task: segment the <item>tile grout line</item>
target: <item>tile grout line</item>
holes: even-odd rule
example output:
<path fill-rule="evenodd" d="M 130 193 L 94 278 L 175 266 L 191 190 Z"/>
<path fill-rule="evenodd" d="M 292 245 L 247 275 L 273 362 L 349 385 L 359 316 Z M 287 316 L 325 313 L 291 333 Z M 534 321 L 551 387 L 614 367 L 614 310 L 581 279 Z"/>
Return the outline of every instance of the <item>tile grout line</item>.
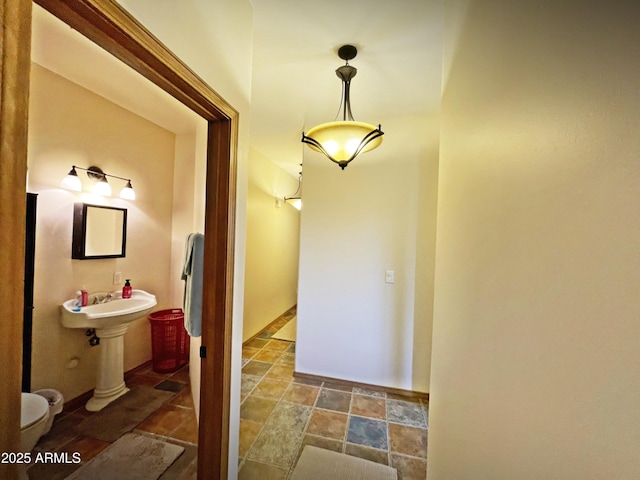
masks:
<path fill-rule="evenodd" d="M 266 343 L 255 352 L 253 356 L 250 357 L 249 361 L 253 360 L 263 351 L 277 352 L 281 355 L 277 359 L 272 362 L 263 361 L 263 363 L 271 363 L 271 367 L 262 374 L 256 384 L 247 394 L 244 401 L 241 404 L 251 395 L 262 381 L 266 379 L 271 380 L 267 376 L 270 371 L 278 364 L 277 361 L 282 358 L 285 352 L 289 351 L 290 346 L 283 350 L 273 350 L 266 348 L 268 344 L 273 339 L 269 338 L 263 338 L 260 340 L 266 340 Z M 238 466 L 238 470 L 240 471 L 246 462 L 257 440 L 264 431 L 267 426 L 268 422 L 276 408 L 280 404 L 285 393 L 293 382 L 292 378 L 291 380 L 288 380 L 288 386 L 278 399 L 255 396 L 258 398 L 269 400 L 274 400 L 276 404 L 265 420 L 250 446 L 248 447 L 246 455 L 242 460 Z M 255 460 L 251 460 L 261 464 L 283 468 L 278 465 Z M 282 381 L 282 379 L 274 378 L 273 381 Z M 254 360 L 258 362 L 262 360 Z"/>
<path fill-rule="evenodd" d="M 348 442 L 348 436 L 349 428 L 347 429 L 346 438 L 344 444 L 344 452 L 346 455 L 346 448 L 348 443 L 367 449 L 370 449 L 385 452 L 387 456 L 387 465 L 390 466 L 390 447 L 388 427 L 388 422 L 386 408 L 386 393 L 383 393 L 385 397 L 380 397 L 376 395 L 372 395 L 368 393 L 359 392 L 355 392 L 353 387 L 352 389 L 350 405 L 348 414 L 349 416 L 348 422 L 350 428 L 351 418 L 354 416 L 367 420 L 380 421 L 385 424 L 386 440 L 387 448 L 384 449 L 368 445 L 356 443 Z M 365 397 L 373 399 L 382 399 L 385 403 L 385 416 L 384 420 L 371 416 L 372 417 L 362 414 L 354 414 L 352 410 L 354 398 L 355 395 L 359 395 Z M 355 456 L 358 458 L 364 458 L 362 457 Z"/>
<path fill-rule="evenodd" d="M 293 383 L 293 375 L 289 381 L 288 379 L 288 385 L 282 394 L 276 402 L 276 404 L 274 408 L 271 412 L 265 423 L 263 428 L 267 426 L 268 420 L 270 419 L 277 407 L 283 403 L 290 403 L 283 400 L 284 395 L 288 390 Z M 269 464 L 280 468 L 285 468 L 287 470 L 287 474 L 291 470 L 293 463 L 285 467 L 279 467 L 281 465 Z M 304 437 L 304 429 L 301 435 L 301 444 Z M 297 458 L 297 455 L 296 455 L 293 460 L 294 463 Z M 282 351 L 282 356 L 286 350 L 287 351 L 289 347 L 284 351 Z M 300 447 L 298 445 L 296 452 L 297 453 Z M 288 430 L 289 429 L 281 428 L 284 430 Z"/>
<path fill-rule="evenodd" d="M 387 430 L 389 430 L 389 425 L 392 424 L 401 426 L 406 427 L 414 428 L 428 431 L 428 423 L 424 412 L 422 399 L 420 399 L 420 412 L 425 422 L 426 427 L 417 426 L 410 424 L 403 423 L 394 421 L 387 421 Z M 427 458 L 408 454 L 395 451 L 393 455 L 399 456 L 404 458 L 420 460 L 425 462 L 426 465 Z M 391 465 L 392 455 L 390 440 L 389 436 L 389 453 L 390 467 Z M 394 399 L 389 399 L 391 400 L 405 403 L 412 404 L 412 402 L 402 400 Z M 386 402 L 388 407 L 388 400 L 387 402 Z"/>
<path fill-rule="evenodd" d="M 350 395 L 349 406 L 347 413 L 347 422 L 344 439 L 342 449 L 342 453 L 346 454 L 346 450 L 348 438 L 348 435 L 350 430 L 352 414 L 351 412 L 352 408 L 353 400 L 353 387 L 352 387 Z"/>
<path fill-rule="evenodd" d="M 247 449 L 245 456 L 241 460 L 238 466 L 238 473 L 242 468 L 247 460 L 247 458 L 257 439 L 262 432 L 264 425 L 263 423 L 262 426 L 254 439 L 251 444 Z M 251 394 L 257 387 L 263 377 L 259 377 L 259 379 L 256 383 L 245 396 L 244 400 L 241 401 L 240 405 L 242 408 L 242 404 L 246 402 L 247 399 Z M 262 350 L 264 346 L 259 348 L 257 352 L 256 352 L 248 359 L 247 364 Z M 244 368 L 245 364 L 241 367 Z M 256 375 L 251 375 L 256 377 Z M 251 374 L 244 374 L 249 375 Z M 241 374 L 242 377 L 242 371 Z M 241 381 L 242 384 L 242 378 Z M 242 420 L 242 418 L 239 419 Z"/>
<path fill-rule="evenodd" d="M 245 456 L 242 460 L 238 466 L 238 472 L 242 468 L 248 459 L 249 455 L 257 440 L 263 432 L 272 413 L 273 413 L 273 409 L 263 423 L 250 446 L 248 448 Z M 272 365 L 259 379 L 251 390 L 247 394 L 244 400 L 241 404 L 244 403 L 251 394 L 266 377 L 267 373 L 272 369 L 275 364 L 276 363 L 272 363 Z M 266 344 L 257 351 L 251 358 L 252 359 L 262 351 L 266 348 Z M 271 340 L 267 340 L 267 342 Z"/>
<path fill-rule="evenodd" d="M 389 426 L 389 416 L 388 397 L 385 393 L 385 420 L 387 439 L 387 450 L 388 464 L 391 468 L 395 468 L 392 463 L 392 456 L 391 452 L 392 450 L 391 446 L 391 442 Z"/>
<path fill-rule="evenodd" d="M 304 439 L 307 434 L 308 428 L 319 398 L 321 389 L 324 382 L 318 387 L 318 392 L 315 399 L 313 403 L 310 407 L 311 408 L 309 416 L 302 431 L 302 435 L 301 442 L 299 446 L 294 459 L 289 467 L 287 472 L 286 479 L 289 480 L 293 473 L 296 464 L 304 448 Z M 295 383 L 292 376 L 291 384 Z"/>

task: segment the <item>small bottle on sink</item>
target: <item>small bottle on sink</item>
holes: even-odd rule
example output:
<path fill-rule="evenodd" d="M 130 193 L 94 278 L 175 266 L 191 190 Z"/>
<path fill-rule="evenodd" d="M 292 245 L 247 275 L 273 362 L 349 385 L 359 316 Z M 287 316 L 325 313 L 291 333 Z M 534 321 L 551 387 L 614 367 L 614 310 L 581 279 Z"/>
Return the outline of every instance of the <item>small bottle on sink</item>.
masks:
<path fill-rule="evenodd" d="M 82 301 L 82 293 L 79 289 L 76 293 L 76 297 L 74 301 L 72 311 L 75 312 L 79 312 L 81 311 Z"/>
<path fill-rule="evenodd" d="M 124 299 L 131 298 L 132 292 L 132 288 L 130 284 L 130 279 L 126 279 L 125 284 L 123 287 L 122 292 L 122 298 Z"/>

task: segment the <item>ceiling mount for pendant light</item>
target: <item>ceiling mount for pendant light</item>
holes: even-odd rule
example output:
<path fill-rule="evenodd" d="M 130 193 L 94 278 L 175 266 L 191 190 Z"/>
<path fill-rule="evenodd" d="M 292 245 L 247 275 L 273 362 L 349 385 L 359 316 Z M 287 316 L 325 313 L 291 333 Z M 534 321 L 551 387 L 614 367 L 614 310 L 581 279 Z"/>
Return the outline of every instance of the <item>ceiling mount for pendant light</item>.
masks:
<path fill-rule="evenodd" d="M 302 134 L 302 142 L 307 144 L 314 150 L 322 153 L 332 161 L 336 163 L 343 169 L 361 153 L 372 150 L 381 144 L 383 133 L 379 124 L 377 128 L 371 124 L 354 121 L 350 104 L 350 84 L 358 70 L 347 63 L 357 55 L 357 48 L 351 45 L 343 45 L 338 51 L 339 57 L 345 61 L 345 65 L 338 68 L 335 72 L 342 82 L 342 97 L 340 106 L 342 113 L 342 120 L 325 123 L 317 126 Z"/>

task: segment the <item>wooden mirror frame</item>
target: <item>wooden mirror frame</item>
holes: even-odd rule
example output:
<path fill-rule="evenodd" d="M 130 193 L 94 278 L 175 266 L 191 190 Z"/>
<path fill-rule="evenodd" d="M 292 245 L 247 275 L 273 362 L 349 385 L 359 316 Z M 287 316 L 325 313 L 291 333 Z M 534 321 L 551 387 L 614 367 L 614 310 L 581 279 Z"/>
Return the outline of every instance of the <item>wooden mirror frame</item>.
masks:
<path fill-rule="evenodd" d="M 71 258 L 74 259 L 84 260 L 126 257 L 127 214 L 127 209 L 123 208 L 99 205 L 95 205 L 77 202 L 75 202 L 73 212 L 73 222 L 72 239 Z M 92 235 L 89 230 L 92 224 L 89 217 L 94 209 L 103 210 L 108 210 L 114 212 L 119 212 L 121 218 L 117 219 L 120 227 L 120 240 L 117 248 L 109 251 L 104 251 L 98 253 L 89 251 L 88 244 L 94 243 L 88 239 Z M 106 235 L 99 235 L 99 237 L 107 237 Z M 113 238 L 111 233 L 108 237 Z M 93 216 L 95 224 L 95 213 Z"/>
<path fill-rule="evenodd" d="M 202 344 L 208 352 L 201 364 L 201 375 L 198 459 L 198 479 L 226 479 L 228 475 L 232 308 L 233 267 L 235 220 L 235 192 L 237 159 L 238 113 L 129 13 L 113 0 L 34 0 L 39 5 L 160 87 L 204 118 L 208 123 Z M 3 324 L 3 334 L 0 338 L 0 363 L 15 366 L 2 371 L 0 378 L 6 391 L 0 398 L 0 451 L 18 451 L 19 439 L 20 397 L 24 256 L 28 110 L 32 0 L 0 0 L 0 199 L 0 278 L 6 287 L 0 290 L 0 301 L 8 319 Z M 18 479 L 18 465 L 0 465 L 0 477 Z"/>

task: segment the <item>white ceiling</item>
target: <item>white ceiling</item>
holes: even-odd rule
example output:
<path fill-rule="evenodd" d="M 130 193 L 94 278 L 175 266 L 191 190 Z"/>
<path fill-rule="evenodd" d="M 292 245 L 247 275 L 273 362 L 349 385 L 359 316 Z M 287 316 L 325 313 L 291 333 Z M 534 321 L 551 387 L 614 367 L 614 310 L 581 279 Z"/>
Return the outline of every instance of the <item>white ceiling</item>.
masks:
<path fill-rule="evenodd" d="M 57 74 L 143 117 L 172 132 L 179 134 L 193 131 L 197 122 L 205 121 L 180 102 L 82 35 L 34 3 L 33 10 L 32 35 L 32 61 Z"/>
<path fill-rule="evenodd" d="M 334 120 L 338 111 L 342 85 L 333 71 L 345 62 L 337 56 L 337 49 L 346 43 L 358 47 L 358 56 L 349 63 L 359 70 L 351 86 L 351 105 L 355 119 L 374 124 L 380 123 L 385 131 L 385 121 L 399 117 L 428 115 L 438 112 L 440 103 L 442 64 L 443 0 L 325 0 L 312 2 L 304 0 L 250 0 L 254 6 L 254 33 L 251 110 L 251 145 L 268 158 L 295 174 L 302 157 L 301 133 L 318 124 Z"/>
<path fill-rule="evenodd" d="M 302 160 L 303 145 L 300 141 L 300 134 L 317 124 L 333 120 L 338 110 L 342 86 L 333 71 L 344 63 L 336 54 L 342 44 L 354 44 L 358 49 L 358 56 L 349 63 L 359 69 L 351 89 L 351 101 L 354 119 L 384 126 L 386 121 L 397 124 L 400 117 L 428 116 L 438 112 L 441 93 L 443 12 L 442 0 L 327 0 L 312 2 L 305 0 L 250 0 L 254 7 L 254 23 L 250 145 L 295 176 Z M 34 4 L 32 59 L 37 63 L 176 133 L 189 132 L 200 118 L 180 103 Z"/>

